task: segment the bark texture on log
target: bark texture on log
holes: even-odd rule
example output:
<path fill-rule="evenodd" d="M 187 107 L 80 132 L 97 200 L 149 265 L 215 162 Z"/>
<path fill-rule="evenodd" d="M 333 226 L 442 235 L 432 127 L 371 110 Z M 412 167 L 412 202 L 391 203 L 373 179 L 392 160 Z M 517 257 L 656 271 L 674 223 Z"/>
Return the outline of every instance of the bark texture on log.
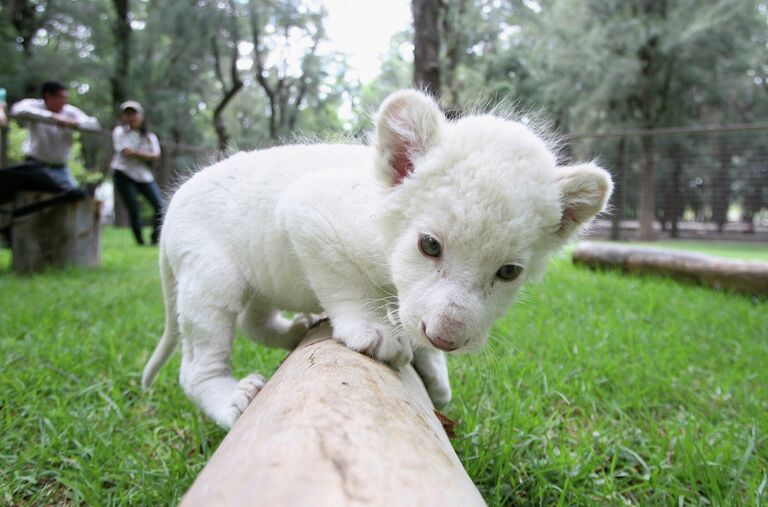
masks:
<path fill-rule="evenodd" d="M 86 267 L 97 267 L 101 262 L 101 201 L 87 198 L 73 202 L 61 202 L 23 216 L 14 218 L 11 231 L 12 269 L 20 273 L 32 273 L 41 271 L 49 267 L 79 266 Z M 29 205 L 35 202 L 52 198 L 52 194 L 23 193 L 17 197 L 16 208 Z"/>
<path fill-rule="evenodd" d="M 182 506 L 360 506 L 472 506 L 486 505 L 452 448 L 418 375 L 410 365 L 399 372 L 330 340 L 330 327 L 325 323 L 314 330 L 288 357 L 230 431 L 181 502 Z"/>
<path fill-rule="evenodd" d="M 675 279 L 699 284 L 720 289 L 731 290 L 756 295 L 768 295 L 768 262 L 735 260 L 700 254 L 656 248 L 648 248 L 592 242 L 583 242 L 573 251 L 573 262 L 591 267 L 610 267 L 619 268 L 630 273 L 647 273 L 665 275 Z"/>

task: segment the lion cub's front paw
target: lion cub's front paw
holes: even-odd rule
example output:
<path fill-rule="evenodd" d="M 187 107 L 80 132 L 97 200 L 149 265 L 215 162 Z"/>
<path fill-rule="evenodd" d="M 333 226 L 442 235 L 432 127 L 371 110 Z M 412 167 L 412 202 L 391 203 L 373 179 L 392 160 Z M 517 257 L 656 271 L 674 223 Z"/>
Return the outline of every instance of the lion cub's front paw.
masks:
<path fill-rule="evenodd" d="M 378 323 L 361 321 L 356 323 L 333 322 L 333 338 L 350 348 L 396 367 L 409 363 L 413 357 L 410 341 L 405 337 L 393 332 L 386 326 Z"/>
<path fill-rule="evenodd" d="M 425 387 L 435 407 L 441 408 L 448 404 L 452 400 L 452 395 L 450 385 L 447 379 L 427 379 L 422 376 L 422 381 L 424 381 Z"/>

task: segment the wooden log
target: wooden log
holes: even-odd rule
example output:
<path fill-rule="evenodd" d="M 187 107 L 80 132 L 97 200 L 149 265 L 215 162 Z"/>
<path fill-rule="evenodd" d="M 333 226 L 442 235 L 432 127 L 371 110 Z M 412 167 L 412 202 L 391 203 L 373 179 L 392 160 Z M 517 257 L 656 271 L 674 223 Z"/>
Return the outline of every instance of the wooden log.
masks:
<path fill-rule="evenodd" d="M 101 201 L 90 198 L 85 198 L 75 201 L 57 203 L 13 219 L 11 230 L 12 270 L 21 273 L 39 272 L 46 268 L 71 266 L 96 267 L 101 263 Z M 53 198 L 54 194 L 36 193 L 22 193 L 17 198 L 14 208 L 18 210 L 44 200 Z"/>
<path fill-rule="evenodd" d="M 416 371 L 409 365 L 399 372 L 330 340 L 330 327 L 325 323 L 312 330 L 304 341 L 291 353 L 233 427 L 182 500 L 182 507 L 236 506 L 327 507 L 362 506 L 475 506 L 486 505 L 455 454 Z"/>
<path fill-rule="evenodd" d="M 768 262 L 736 260 L 694 253 L 666 249 L 594 242 L 581 242 L 573 253 L 573 263 L 583 264 L 593 268 L 600 267 L 618 268 L 626 272 L 641 274 L 647 273 L 663 275 L 678 280 L 690 282 L 720 289 L 730 290 L 755 295 L 768 295 Z"/>

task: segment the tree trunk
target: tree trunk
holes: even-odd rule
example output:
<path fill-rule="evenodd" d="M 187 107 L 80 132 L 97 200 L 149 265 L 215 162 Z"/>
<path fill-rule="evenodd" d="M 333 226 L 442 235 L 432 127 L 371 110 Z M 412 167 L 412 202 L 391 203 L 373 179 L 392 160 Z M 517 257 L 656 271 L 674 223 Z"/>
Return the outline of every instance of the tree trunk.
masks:
<path fill-rule="evenodd" d="M 629 162 L 628 155 L 628 138 L 622 137 L 619 142 L 619 163 L 615 174 L 616 184 L 615 190 L 612 197 L 613 202 L 611 219 L 612 217 L 611 233 L 610 238 L 615 241 L 620 240 L 622 223 L 625 214 L 626 198 L 626 187 L 628 167 Z"/>
<path fill-rule="evenodd" d="M 638 240 L 643 241 L 651 241 L 655 239 L 653 227 L 655 214 L 655 175 L 654 152 L 654 140 L 652 136 L 642 136 L 641 140 L 642 142 L 643 154 L 639 208 L 639 223 Z"/>
<path fill-rule="evenodd" d="M 110 79 L 113 107 L 116 112 L 121 103 L 127 100 L 130 57 L 130 43 L 132 31 L 129 18 L 130 6 L 130 0 L 113 0 L 113 5 L 116 13 L 116 17 L 113 25 L 115 65 Z M 130 224 L 127 209 L 115 188 L 113 192 L 114 212 L 114 226 L 126 227 Z"/>
<path fill-rule="evenodd" d="M 29 0 L 13 0 L 8 2 L 3 2 L 3 6 L 6 11 L 7 18 L 11 21 L 18 35 L 16 41 L 21 47 L 24 61 L 23 68 L 30 68 L 32 59 L 32 41 L 37 32 L 44 24 L 49 14 L 49 9 L 47 3 L 33 2 Z M 39 83 L 32 80 L 32 74 L 27 74 L 24 79 L 24 96 L 35 96 L 39 91 Z"/>
<path fill-rule="evenodd" d="M 330 327 L 326 323 L 313 330 L 299 347 L 292 352 L 232 428 L 181 502 L 182 507 L 205 506 L 313 506 L 317 507 L 372 506 L 478 506 L 486 505 L 455 453 L 415 370 L 409 365 L 398 371 L 330 340 Z"/>
<path fill-rule="evenodd" d="M 115 57 L 115 66 L 113 75 L 110 79 L 111 83 L 114 108 L 116 111 L 121 103 L 127 100 L 130 57 L 130 43 L 132 31 L 129 18 L 130 6 L 130 0 L 113 0 L 113 4 L 117 15 L 114 25 Z"/>
<path fill-rule="evenodd" d="M 670 231 L 670 238 L 679 238 L 678 223 L 683 214 L 683 208 L 682 177 L 684 166 L 682 158 L 679 156 L 673 157 L 673 168 L 670 183 L 671 187 L 669 208 L 671 224 Z"/>
<path fill-rule="evenodd" d="M 451 3 L 444 4 L 443 11 L 442 34 L 441 40 L 445 42 L 445 64 L 441 70 L 442 74 L 444 103 L 448 111 L 457 111 L 459 106 L 459 93 L 456 82 L 458 67 L 466 50 L 466 39 L 463 35 L 463 29 L 462 25 L 467 8 L 468 0 L 458 0 Z"/>
<path fill-rule="evenodd" d="M 721 134 L 718 138 L 718 168 L 713 178 L 712 185 L 712 218 L 716 225 L 718 232 L 723 232 L 727 219 L 729 203 L 730 187 L 730 179 L 728 174 L 728 170 L 730 166 L 730 158 L 726 141 L 724 135 Z"/>
<path fill-rule="evenodd" d="M 439 97 L 441 92 L 440 65 L 439 61 L 440 49 L 439 26 L 440 0 L 412 0 L 411 4 L 414 23 L 414 72 L 413 85 L 430 93 L 435 97 Z"/>
<path fill-rule="evenodd" d="M 233 0 L 229 0 L 228 20 L 229 24 L 227 36 L 231 44 L 229 62 L 230 83 L 229 87 L 224 76 L 223 63 L 218 47 L 218 40 L 221 36 L 221 32 L 214 34 L 211 38 L 212 51 L 214 58 L 214 68 L 215 74 L 222 87 L 223 95 L 214 110 L 213 121 L 218 140 L 218 149 L 223 152 L 229 147 L 229 137 L 222 116 L 223 112 L 231 101 L 242 88 L 244 84 L 240 77 L 237 68 L 239 35 L 236 6 Z"/>
<path fill-rule="evenodd" d="M 641 84 L 637 99 L 643 129 L 651 129 L 658 126 L 658 121 L 663 111 L 659 109 L 659 104 L 663 104 L 663 97 L 658 96 L 660 92 L 656 83 L 660 70 L 659 40 L 658 35 L 650 35 L 640 48 L 637 55 L 641 66 Z M 655 213 L 655 174 L 654 151 L 654 138 L 648 134 L 641 137 L 643 154 L 639 208 L 639 224 L 638 239 L 642 241 L 650 241 L 656 239 L 653 228 Z M 665 17 L 666 6 L 656 0 L 645 0 L 640 4 L 646 14 Z"/>
<path fill-rule="evenodd" d="M 310 64 L 316 54 L 318 46 L 323 37 L 323 31 L 319 30 L 314 33 L 307 31 L 306 35 L 312 38 L 312 46 L 304 53 L 301 66 L 302 71 L 299 77 L 290 77 L 287 72 L 287 61 L 282 61 L 282 70 L 276 65 L 269 71 L 264 67 L 269 51 L 262 43 L 262 21 L 256 0 L 248 0 L 248 14 L 254 46 L 254 69 L 256 79 L 266 95 L 270 106 L 269 123 L 270 140 L 275 141 L 280 136 L 292 132 L 297 123 L 301 108 L 309 91 L 310 80 L 318 78 Z M 289 26 L 284 26 L 285 38 L 289 36 Z"/>
<path fill-rule="evenodd" d="M 231 85 L 228 89 L 223 77 L 220 78 L 224 93 L 221 99 L 214 109 L 213 118 L 214 127 L 217 135 L 218 145 L 218 149 L 223 152 L 226 151 L 229 145 L 229 136 L 223 118 L 223 112 L 231 101 L 243 87 L 244 83 L 239 77 L 236 66 L 237 56 L 237 45 L 235 44 L 232 57 L 231 72 Z M 214 51 L 216 66 L 219 66 L 219 60 L 218 51 Z M 218 46 L 214 37 L 213 42 L 214 49 Z"/>

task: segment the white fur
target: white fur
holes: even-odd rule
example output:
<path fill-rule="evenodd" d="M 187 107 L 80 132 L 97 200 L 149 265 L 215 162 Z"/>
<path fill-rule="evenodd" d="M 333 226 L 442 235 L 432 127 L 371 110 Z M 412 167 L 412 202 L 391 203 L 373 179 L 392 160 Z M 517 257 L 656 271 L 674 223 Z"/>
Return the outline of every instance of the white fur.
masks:
<path fill-rule="evenodd" d="M 147 388 L 180 337 L 183 348 L 180 382 L 187 394 L 217 423 L 229 428 L 264 384 L 257 374 L 237 382 L 230 374 L 231 345 L 236 324 L 254 341 L 290 349 L 296 345 L 313 321 L 309 315 L 325 312 L 332 322 L 334 338 L 350 347 L 396 366 L 413 361 L 436 405 L 451 400 L 445 357 L 429 340 L 445 349 L 472 350 L 484 344 L 493 321 L 506 312 L 524 281 L 541 277 L 549 257 L 606 205 L 612 187 L 609 175 L 593 163 L 561 169 L 546 145 L 523 125 L 489 116 L 475 116 L 448 123 L 432 99 L 414 90 L 391 95 L 378 111 L 374 146 L 332 145 L 293 145 L 235 155 L 196 174 L 177 191 L 167 211 L 161 237 L 161 272 L 166 304 L 166 331 L 145 370 L 142 383 Z M 418 244 L 423 233 L 438 239 L 443 253 L 437 258 L 421 254 Z M 514 281 L 502 281 L 495 274 L 505 263 L 523 266 L 523 273 Z M 292 322 L 282 318 L 278 310 L 300 312 Z"/>

